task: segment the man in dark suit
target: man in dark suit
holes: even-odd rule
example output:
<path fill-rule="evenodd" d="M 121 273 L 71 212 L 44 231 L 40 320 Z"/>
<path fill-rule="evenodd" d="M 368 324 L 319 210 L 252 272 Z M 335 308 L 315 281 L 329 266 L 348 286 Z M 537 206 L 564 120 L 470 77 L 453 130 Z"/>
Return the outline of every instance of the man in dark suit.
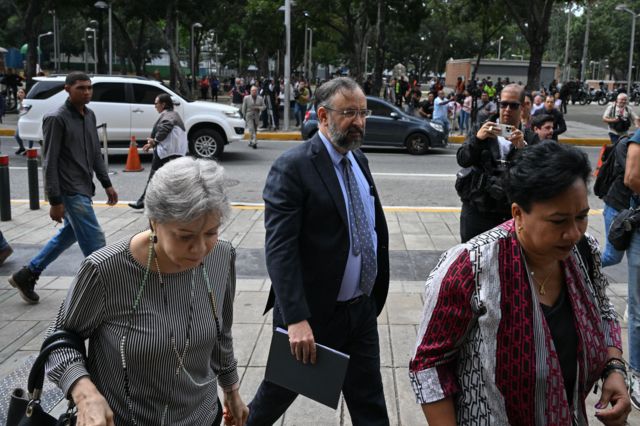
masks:
<path fill-rule="evenodd" d="M 359 149 L 364 135 L 365 119 L 370 113 L 366 108 L 366 98 L 360 87 L 350 78 L 336 78 L 317 88 L 315 99 L 320 131 L 310 140 L 286 152 L 274 162 L 267 179 L 263 194 L 265 202 L 266 260 L 272 286 L 265 312 L 274 307 L 274 325 L 288 328 L 291 353 L 301 362 L 316 362 L 315 342 L 321 343 L 351 355 L 343 388 L 343 392 L 354 425 L 389 425 L 382 384 L 377 317 L 385 304 L 389 282 L 388 231 L 382 207 L 365 156 Z M 250 414 L 247 425 L 272 425 L 290 406 L 297 394 L 265 380 L 261 384 L 250 406 Z"/>

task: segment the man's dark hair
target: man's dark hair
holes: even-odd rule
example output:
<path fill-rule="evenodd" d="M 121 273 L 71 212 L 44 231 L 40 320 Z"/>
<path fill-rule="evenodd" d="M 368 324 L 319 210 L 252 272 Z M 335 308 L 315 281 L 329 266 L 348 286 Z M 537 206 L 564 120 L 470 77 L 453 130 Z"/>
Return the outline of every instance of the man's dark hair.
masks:
<path fill-rule="evenodd" d="M 548 114 L 544 114 L 540 115 L 535 115 L 532 117 L 531 124 L 531 128 L 533 129 L 538 128 L 538 129 L 542 127 L 545 123 L 550 122 L 554 123 L 555 125 L 555 120 L 553 116 Z"/>
<path fill-rule="evenodd" d="M 582 179 L 587 185 L 591 172 L 591 167 L 587 155 L 575 147 L 559 144 L 554 141 L 548 140 L 538 144 L 515 150 L 509 159 L 511 165 L 505 175 L 503 186 L 510 201 L 518 204 L 525 212 L 529 213 L 533 204 L 551 199 L 561 194 L 569 188 L 578 179 Z"/>
<path fill-rule="evenodd" d="M 316 110 L 321 106 L 329 105 L 330 101 L 337 92 L 353 92 L 358 90 L 362 90 L 358 84 L 353 79 L 346 77 L 339 77 L 328 81 L 316 89 L 315 96 L 315 105 Z"/>
<path fill-rule="evenodd" d="M 172 100 L 170 96 L 166 93 L 163 93 L 159 95 L 158 94 L 157 98 L 164 106 L 163 110 L 172 110 L 174 109 L 174 105 Z"/>
<path fill-rule="evenodd" d="M 81 81 L 90 81 L 90 77 L 85 73 L 80 71 L 71 71 L 66 77 L 65 81 L 65 85 L 73 86 L 76 82 Z"/>

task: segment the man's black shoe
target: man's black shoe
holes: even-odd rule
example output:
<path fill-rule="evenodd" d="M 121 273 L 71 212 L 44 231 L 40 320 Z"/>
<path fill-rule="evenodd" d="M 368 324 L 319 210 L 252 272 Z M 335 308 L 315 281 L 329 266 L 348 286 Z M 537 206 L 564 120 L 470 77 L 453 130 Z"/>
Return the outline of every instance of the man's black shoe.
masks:
<path fill-rule="evenodd" d="M 12 287 L 16 288 L 19 291 L 20 295 L 24 301 L 30 304 L 37 304 L 39 301 L 39 296 L 34 290 L 35 285 L 40 275 L 31 271 L 28 267 L 24 266 L 17 272 L 12 275 L 8 280 Z"/>
<path fill-rule="evenodd" d="M 144 201 L 140 200 L 139 200 L 135 202 L 128 203 L 129 207 L 130 207 L 137 210 L 145 208 L 144 207 Z"/>

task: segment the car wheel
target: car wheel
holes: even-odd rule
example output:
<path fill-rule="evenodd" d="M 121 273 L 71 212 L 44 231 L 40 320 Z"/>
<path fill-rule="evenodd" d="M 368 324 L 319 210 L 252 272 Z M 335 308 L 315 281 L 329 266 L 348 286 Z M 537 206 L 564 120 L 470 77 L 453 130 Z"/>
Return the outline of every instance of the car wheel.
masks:
<path fill-rule="evenodd" d="M 218 131 L 213 129 L 205 128 L 194 132 L 192 137 L 189 141 L 189 152 L 194 156 L 200 158 L 221 160 L 224 149 L 224 140 Z"/>
<path fill-rule="evenodd" d="M 408 136 L 405 143 L 407 149 L 410 154 L 415 155 L 423 155 L 430 149 L 429 140 L 426 135 L 418 133 L 413 133 Z"/>

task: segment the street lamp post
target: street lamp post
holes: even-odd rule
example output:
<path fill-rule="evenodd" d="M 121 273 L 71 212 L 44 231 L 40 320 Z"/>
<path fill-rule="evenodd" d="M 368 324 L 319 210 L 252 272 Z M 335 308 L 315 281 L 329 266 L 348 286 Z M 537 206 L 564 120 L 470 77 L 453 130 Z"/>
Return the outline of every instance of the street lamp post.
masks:
<path fill-rule="evenodd" d="M 284 104 L 283 108 L 284 118 L 284 126 L 283 130 L 289 130 L 290 120 L 290 101 L 291 97 L 290 86 L 291 71 L 290 67 L 291 47 L 291 36 L 290 32 L 291 16 L 291 6 L 292 0 L 285 0 L 285 4 L 277 10 L 284 12 L 284 22 L 285 28 L 286 46 L 284 62 Z"/>
<path fill-rule="evenodd" d="M 49 32 L 41 34 L 38 35 L 37 42 L 37 56 L 38 60 L 37 63 L 36 70 L 38 73 L 41 69 L 41 38 L 47 36 L 53 35 L 53 31 L 49 31 Z"/>
<path fill-rule="evenodd" d="M 88 46 L 87 33 L 85 29 L 84 36 L 84 49 L 83 53 L 84 61 L 84 70 L 88 75 Z"/>
<path fill-rule="evenodd" d="M 95 3 L 94 6 L 99 9 L 108 9 L 108 71 L 109 75 L 112 75 L 112 52 L 113 54 L 112 47 L 112 12 L 111 1 L 106 2 L 101 0 Z"/>
<path fill-rule="evenodd" d="M 304 43 L 303 61 L 302 72 L 303 74 L 307 72 L 307 68 L 308 42 L 308 19 L 310 15 L 307 10 L 303 12 L 305 22 Z"/>
<path fill-rule="evenodd" d="M 92 32 L 93 34 L 93 46 L 94 54 L 93 52 L 94 60 L 94 74 L 98 74 L 97 62 L 98 64 L 97 57 L 97 51 L 96 32 L 97 32 L 95 28 L 87 27 L 86 29 L 85 27 L 85 32 Z"/>
<path fill-rule="evenodd" d="M 202 24 L 199 22 L 194 22 L 191 26 L 191 94 L 196 93 L 196 53 L 194 32 L 196 28 L 202 28 Z"/>
<path fill-rule="evenodd" d="M 618 11 L 623 11 L 632 14 L 632 26 L 630 40 L 629 59 L 628 68 L 627 89 L 628 93 L 631 93 L 632 70 L 633 66 L 634 41 L 635 39 L 635 29 L 636 19 L 640 14 L 637 14 L 626 5 L 624 4 L 618 4 L 614 9 Z"/>
<path fill-rule="evenodd" d="M 498 60 L 502 59 L 501 58 L 501 43 L 504 38 L 504 36 L 501 36 L 498 40 Z"/>
<path fill-rule="evenodd" d="M 313 42 L 313 28 L 309 28 L 309 42 L 308 63 L 308 73 L 307 77 L 310 81 L 313 77 L 312 72 L 312 52 L 313 46 L 312 48 Z"/>
<path fill-rule="evenodd" d="M 49 10 L 48 12 L 52 17 L 53 36 L 54 56 L 54 68 L 55 72 L 59 72 L 59 47 L 58 43 L 59 39 L 58 34 L 56 14 L 55 10 Z"/>
<path fill-rule="evenodd" d="M 368 65 L 368 51 L 371 47 L 370 46 L 366 46 L 365 54 L 364 73 L 364 77 L 365 81 L 367 77 Z"/>

